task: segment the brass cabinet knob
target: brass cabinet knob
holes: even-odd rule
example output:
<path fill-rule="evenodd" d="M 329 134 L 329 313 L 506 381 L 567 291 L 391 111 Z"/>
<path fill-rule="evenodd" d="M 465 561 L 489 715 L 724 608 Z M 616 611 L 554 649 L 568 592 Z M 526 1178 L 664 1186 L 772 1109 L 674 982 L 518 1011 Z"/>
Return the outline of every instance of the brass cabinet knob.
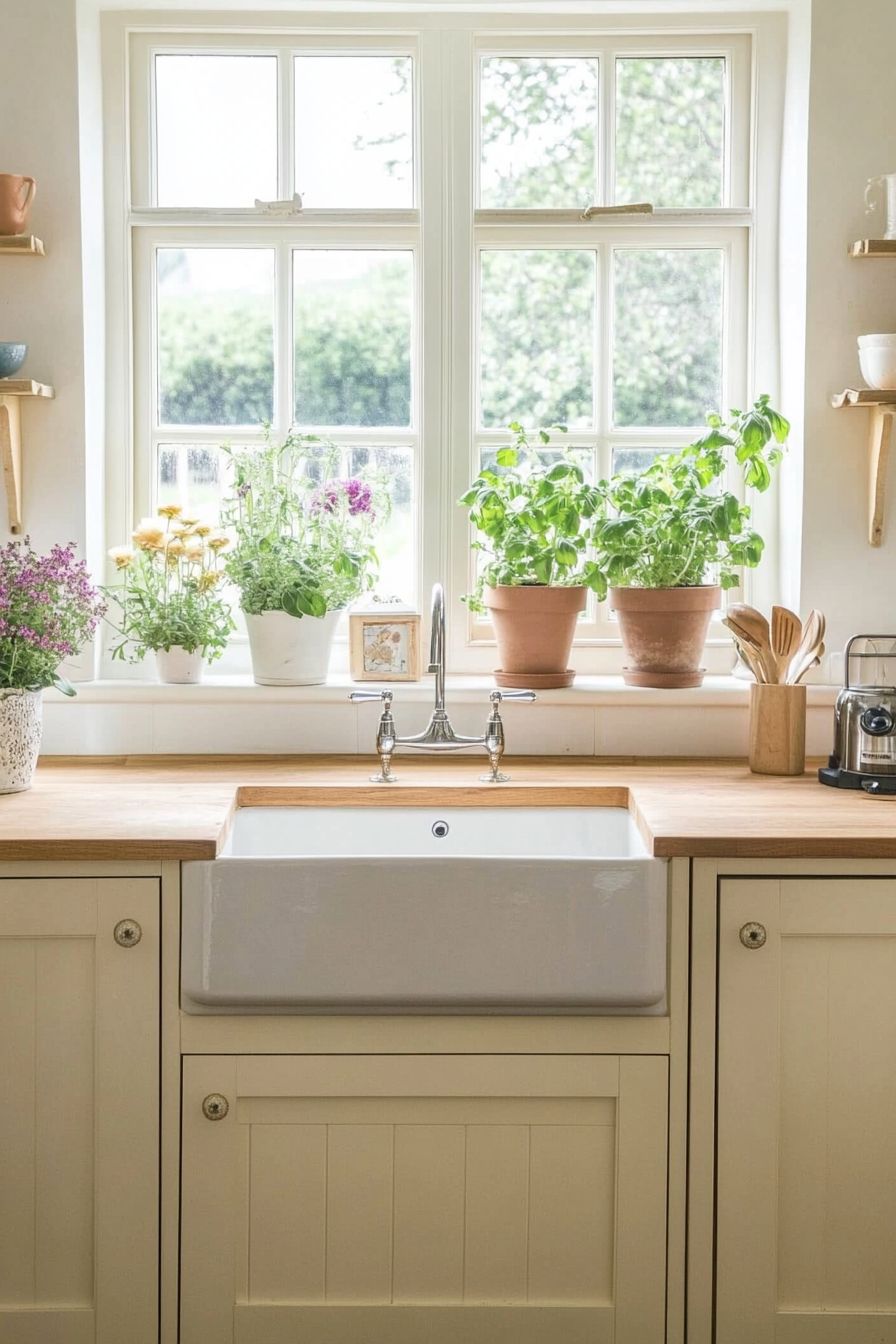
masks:
<path fill-rule="evenodd" d="M 130 919 L 123 919 L 115 925 L 113 935 L 116 942 L 119 946 L 127 948 L 135 946 L 142 939 L 142 928 L 137 921 Z"/>
<path fill-rule="evenodd" d="M 744 947 L 753 950 L 761 948 L 767 942 L 767 929 L 759 922 L 747 922 L 739 929 L 739 938 Z"/>
<path fill-rule="evenodd" d="M 217 1121 L 224 1119 L 229 1111 L 229 1102 L 222 1094 L 213 1093 L 206 1096 L 202 1103 L 202 1110 L 204 1115 L 208 1120 Z"/>

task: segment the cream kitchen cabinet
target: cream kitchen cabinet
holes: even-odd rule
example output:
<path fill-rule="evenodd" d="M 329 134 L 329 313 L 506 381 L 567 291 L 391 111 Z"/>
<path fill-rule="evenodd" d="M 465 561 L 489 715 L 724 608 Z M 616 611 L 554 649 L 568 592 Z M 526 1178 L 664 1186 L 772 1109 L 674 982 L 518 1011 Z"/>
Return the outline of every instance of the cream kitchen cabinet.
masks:
<path fill-rule="evenodd" d="M 896 883 L 884 864 L 844 865 L 832 873 L 816 862 L 799 876 L 790 864 L 764 864 L 765 870 L 747 876 L 697 863 L 694 921 L 692 1152 L 690 1344 L 895 1344 L 896 1334 Z M 717 1072 L 715 1178 L 708 1164 L 713 1045 Z M 718 936 L 717 1015 L 712 1012 L 712 941 Z M 714 1253 L 714 1321 L 708 1258 Z"/>
<path fill-rule="evenodd" d="M 181 1256 L 181 1344 L 280 1344 L 303 1338 L 323 1344 L 586 1344 L 661 1344 L 665 1337 L 669 1060 L 665 1057 L 599 1055 L 213 1055 L 184 1057 Z"/>
<path fill-rule="evenodd" d="M 159 1198 L 159 878 L 26 876 L 0 876 L 0 1344 L 153 1344 L 158 1338 Z"/>

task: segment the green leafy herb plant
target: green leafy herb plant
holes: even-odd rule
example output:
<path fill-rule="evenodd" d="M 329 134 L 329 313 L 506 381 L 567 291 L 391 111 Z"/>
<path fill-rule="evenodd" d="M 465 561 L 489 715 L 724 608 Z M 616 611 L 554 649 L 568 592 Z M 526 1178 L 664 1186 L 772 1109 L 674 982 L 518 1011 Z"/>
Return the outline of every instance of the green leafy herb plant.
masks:
<path fill-rule="evenodd" d="M 458 502 L 467 508 L 478 533 L 471 546 L 483 555 L 475 590 L 465 598 L 472 610 L 481 613 L 486 610 L 483 595 L 486 587 L 533 585 L 598 587 L 602 578 L 588 554 L 588 525 L 601 505 L 601 492 L 586 480 L 582 467 L 568 455 L 553 464 L 543 464 L 538 447 L 533 449 L 526 430 L 515 420 L 509 427 L 515 437 L 513 444 L 497 450 L 497 470 L 484 468 Z M 542 451 L 550 444 L 550 431 L 543 429 L 536 432 Z M 565 434 L 566 426 L 556 425 L 551 428 Z"/>
<path fill-rule="evenodd" d="M 769 405 L 769 397 L 763 393 L 749 411 L 731 410 L 727 422 L 718 413 L 707 416 L 708 432 L 680 452 L 659 456 L 651 466 L 637 474 L 619 474 L 595 487 L 599 500 L 589 534 L 594 557 L 587 582 L 603 598 L 610 587 L 672 588 L 716 584 L 726 589 L 739 584 L 739 569 L 758 565 L 765 543 L 750 524 L 751 508 L 719 485 L 726 474 L 731 451 L 747 485 L 764 492 L 771 484 L 771 471 L 780 463 L 790 426 L 787 420 Z"/>
<path fill-rule="evenodd" d="M 377 530 L 389 519 L 390 499 L 381 478 L 339 477 L 340 448 L 309 434 L 290 433 L 281 445 L 268 440 L 260 448 L 226 448 L 233 466 L 233 486 L 222 506 L 222 523 L 236 539 L 225 564 L 229 580 L 240 589 L 242 610 L 251 616 L 281 610 L 294 617 L 317 616 L 345 607 L 373 585 L 378 563 L 374 540 Z"/>

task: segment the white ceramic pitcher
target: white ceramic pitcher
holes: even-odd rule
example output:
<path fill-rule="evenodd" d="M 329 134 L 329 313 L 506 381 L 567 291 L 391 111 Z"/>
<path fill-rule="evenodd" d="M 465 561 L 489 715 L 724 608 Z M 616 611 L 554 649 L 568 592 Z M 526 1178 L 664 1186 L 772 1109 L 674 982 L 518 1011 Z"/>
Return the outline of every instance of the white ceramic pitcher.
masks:
<path fill-rule="evenodd" d="M 890 173 L 870 178 L 865 191 L 865 201 L 868 213 L 874 213 L 880 208 L 882 197 L 886 198 L 887 227 L 883 237 L 888 240 L 896 239 L 896 173 Z"/>

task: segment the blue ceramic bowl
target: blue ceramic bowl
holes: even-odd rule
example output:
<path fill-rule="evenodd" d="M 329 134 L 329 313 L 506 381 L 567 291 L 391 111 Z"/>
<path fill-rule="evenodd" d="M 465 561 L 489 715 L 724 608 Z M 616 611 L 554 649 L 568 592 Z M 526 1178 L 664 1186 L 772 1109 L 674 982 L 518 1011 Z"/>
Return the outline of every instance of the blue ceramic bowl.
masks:
<path fill-rule="evenodd" d="M 23 343 L 0 342 L 0 378 L 10 377 L 16 373 L 24 363 L 27 355 L 28 345 Z"/>

